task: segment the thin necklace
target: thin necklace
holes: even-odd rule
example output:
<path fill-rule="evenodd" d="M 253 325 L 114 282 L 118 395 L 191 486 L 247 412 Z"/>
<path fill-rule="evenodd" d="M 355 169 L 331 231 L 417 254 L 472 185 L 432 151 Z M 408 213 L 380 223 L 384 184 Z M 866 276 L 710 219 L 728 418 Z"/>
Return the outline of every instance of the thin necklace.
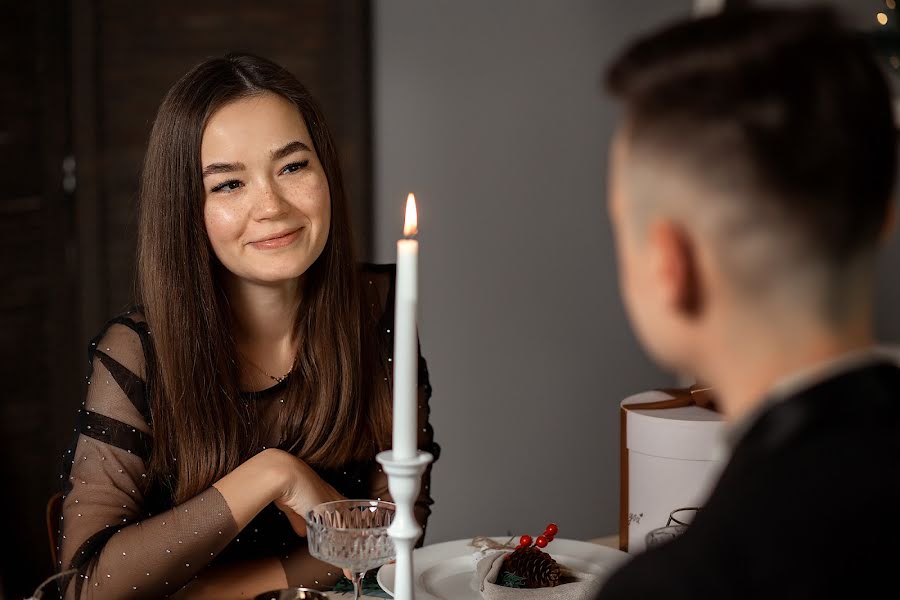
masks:
<path fill-rule="evenodd" d="M 277 383 L 283 382 L 291 373 L 293 369 L 293 363 L 289 370 L 283 375 L 279 377 L 279 376 L 272 375 L 263 369 L 243 353 L 240 353 L 243 358 L 252 366 L 254 367 L 263 374 Z"/>

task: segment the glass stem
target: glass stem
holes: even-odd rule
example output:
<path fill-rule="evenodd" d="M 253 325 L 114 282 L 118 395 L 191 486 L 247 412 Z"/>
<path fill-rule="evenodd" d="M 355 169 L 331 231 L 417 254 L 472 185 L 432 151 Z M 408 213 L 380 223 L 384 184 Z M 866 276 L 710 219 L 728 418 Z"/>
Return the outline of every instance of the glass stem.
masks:
<path fill-rule="evenodd" d="M 361 596 L 362 584 L 365 573 L 363 571 L 358 573 L 354 573 L 353 581 L 354 589 L 354 600 L 360 600 Z"/>

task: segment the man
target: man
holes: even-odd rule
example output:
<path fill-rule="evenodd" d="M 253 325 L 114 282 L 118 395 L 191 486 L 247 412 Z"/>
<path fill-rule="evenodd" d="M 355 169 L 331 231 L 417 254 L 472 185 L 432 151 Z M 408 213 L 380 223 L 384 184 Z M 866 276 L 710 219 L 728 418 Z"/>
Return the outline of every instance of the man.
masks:
<path fill-rule="evenodd" d="M 622 290 L 631 320 L 644 346 L 660 363 L 712 385 L 730 427 L 731 457 L 708 501 L 680 539 L 635 557 L 608 580 L 598 598 L 867 598 L 873 586 L 883 586 L 888 598 L 900 595 L 895 577 L 900 568 L 900 373 L 895 360 L 874 349 L 872 302 L 876 252 L 890 222 L 897 153 L 888 85 L 865 44 L 824 8 L 748 10 L 676 24 L 634 44 L 609 68 L 608 88 L 624 105 L 624 118 L 612 144 L 609 206 L 616 233 Z"/>

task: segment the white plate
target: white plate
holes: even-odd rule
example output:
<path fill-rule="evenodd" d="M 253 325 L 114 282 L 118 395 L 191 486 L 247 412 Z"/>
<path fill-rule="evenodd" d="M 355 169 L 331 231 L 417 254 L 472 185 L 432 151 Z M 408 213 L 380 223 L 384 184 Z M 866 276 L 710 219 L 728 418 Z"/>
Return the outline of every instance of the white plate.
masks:
<path fill-rule="evenodd" d="M 446 542 L 417 549 L 413 552 L 414 590 L 418 600 L 481 600 L 481 593 L 472 587 L 471 583 L 474 570 L 474 548 L 468 545 L 471 539 Z M 587 542 L 557 538 L 548 548 L 549 554 L 560 563 L 574 570 L 603 576 L 630 556 L 617 549 Z M 377 574 L 377 581 L 386 592 L 393 596 L 395 568 L 393 564 L 382 566 Z M 508 542 L 507 538 L 493 538 L 500 543 Z"/>

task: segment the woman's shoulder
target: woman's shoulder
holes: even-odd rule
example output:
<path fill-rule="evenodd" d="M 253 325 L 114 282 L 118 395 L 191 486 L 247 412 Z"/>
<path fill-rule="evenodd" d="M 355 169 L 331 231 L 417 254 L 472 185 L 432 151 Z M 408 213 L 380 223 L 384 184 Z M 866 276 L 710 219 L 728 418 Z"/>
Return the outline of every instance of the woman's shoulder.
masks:
<path fill-rule="evenodd" d="M 121 312 L 112 317 L 106 322 L 101 330 L 101 333 L 114 325 L 122 325 L 137 332 L 146 331 L 147 323 L 145 308 L 141 305 L 131 305 Z"/>
<path fill-rule="evenodd" d="M 137 430 L 149 433 L 151 418 L 147 388 L 149 358 L 152 354 L 149 338 L 150 334 L 144 311 L 135 305 L 108 320 L 89 344 L 88 357 L 87 396 L 84 403 L 85 418 L 93 419 L 96 414 L 127 424 L 133 433 Z M 116 444 L 127 449 L 123 442 Z"/>
<path fill-rule="evenodd" d="M 101 339 L 113 332 L 123 333 L 126 331 L 131 331 L 133 335 L 125 337 L 134 337 L 143 338 L 149 335 L 149 329 L 144 308 L 139 305 L 133 305 L 108 320 L 100 330 L 92 342 Z"/>
<path fill-rule="evenodd" d="M 139 306 L 132 306 L 108 320 L 102 327 L 98 333 L 90 342 L 88 353 L 89 362 L 93 363 L 96 358 L 105 363 L 113 361 L 143 379 L 145 375 L 147 358 L 150 351 L 150 332 L 143 307 Z"/>

